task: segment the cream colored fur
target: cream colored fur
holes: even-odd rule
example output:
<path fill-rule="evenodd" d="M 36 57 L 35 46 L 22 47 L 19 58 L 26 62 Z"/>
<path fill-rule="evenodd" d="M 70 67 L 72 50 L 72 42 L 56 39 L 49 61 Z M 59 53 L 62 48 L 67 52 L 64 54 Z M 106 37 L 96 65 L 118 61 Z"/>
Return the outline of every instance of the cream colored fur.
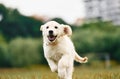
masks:
<path fill-rule="evenodd" d="M 51 22 L 48 22 L 40 27 L 41 32 L 42 30 L 43 38 L 43 42 L 44 54 L 47 61 L 49 65 L 52 72 L 58 72 L 58 75 L 60 79 L 72 79 L 73 68 L 74 64 L 73 65 L 74 61 L 75 59 L 78 62 L 82 63 L 86 63 L 88 59 L 87 57 L 82 58 L 82 57 L 79 56 L 76 52 L 73 44 L 70 38 L 71 34 L 72 36 L 72 31 L 70 27 L 71 26 L 60 24 L 54 21 L 49 21 Z M 53 37 L 51 35 L 50 39 L 52 39 L 52 41 L 49 40 L 48 36 L 50 35 L 49 31 L 53 31 L 52 35 L 55 36 L 56 36 L 56 37 L 53 41 Z"/>

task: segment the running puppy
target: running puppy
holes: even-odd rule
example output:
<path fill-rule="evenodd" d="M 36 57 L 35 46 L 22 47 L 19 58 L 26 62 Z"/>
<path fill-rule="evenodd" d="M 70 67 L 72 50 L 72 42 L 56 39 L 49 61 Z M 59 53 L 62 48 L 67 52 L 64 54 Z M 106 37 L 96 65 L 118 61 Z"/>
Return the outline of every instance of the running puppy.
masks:
<path fill-rule="evenodd" d="M 62 24 L 60 24 L 54 21 L 50 21 L 40 27 L 40 29 L 42 32 L 43 38 L 43 42 L 44 54 L 47 61 L 49 65 L 52 72 L 58 72 L 58 75 L 60 79 L 72 79 L 73 67 L 74 65 L 73 64 L 75 59 L 77 62 L 83 63 L 86 63 L 88 59 L 87 57 L 86 57 L 83 58 L 79 56 L 76 52 L 74 48 L 74 46 L 70 38 L 71 34 L 72 36 L 72 31 L 70 27 L 70 26 Z"/>

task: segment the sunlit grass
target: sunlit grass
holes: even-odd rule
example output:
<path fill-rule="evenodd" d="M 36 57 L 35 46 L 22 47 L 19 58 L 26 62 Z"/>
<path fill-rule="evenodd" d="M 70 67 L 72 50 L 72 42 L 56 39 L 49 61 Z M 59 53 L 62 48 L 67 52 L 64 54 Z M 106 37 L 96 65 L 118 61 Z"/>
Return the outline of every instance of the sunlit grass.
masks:
<path fill-rule="evenodd" d="M 78 68 L 80 67 L 76 68 L 76 70 L 75 70 L 73 78 L 76 79 L 120 79 L 120 69 L 119 68 L 115 68 L 111 69 L 113 68 L 109 69 L 97 68 Z"/>
<path fill-rule="evenodd" d="M 28 68 L 16 69 L 0 69 L 0 79 L 58 79 L 57 76 L 57 74 L 56 73 L 52 73 L 48 67 L 46 66 L 35 67 L 37 66 Z M 97 68 L 81 67 L 75 67 L 73 77 L 73 79 L 120 79 L 120 67 L 114 68 L 105 69 L 103 68 Z"/>

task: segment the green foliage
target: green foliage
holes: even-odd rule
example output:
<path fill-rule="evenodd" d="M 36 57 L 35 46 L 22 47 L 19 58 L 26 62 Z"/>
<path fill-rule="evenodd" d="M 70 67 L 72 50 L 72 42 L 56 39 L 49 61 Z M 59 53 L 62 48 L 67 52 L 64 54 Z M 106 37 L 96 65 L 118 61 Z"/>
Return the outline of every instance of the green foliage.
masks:
<path fill-rule="evenodd" d="M 6 41 L 4 37 L 2 37 L 4 36 L 0 34 L 0 44 L 6 43 Z"/>
<path fill-rule="evenodd" d="M 32 64 L 36 64 L 40 63 L 41 59 L 41 55 L 39 54 L 42 52 L 39 52 L 39 48 L 40 44 L 38 40 L 28 39 L 18 38 L 13 40 L 12 40 L 9 45 L 9 52 L 10 58 L 10 62 L 12 66 L 17 67 L 27 66 Z"/>
<path fill-rule="evenodd" d="M 120 61 L 119 55 L 120 53 L 119 49 L 120 47 L 120 28 L 112 25 L 110 23 L 106 22 L 100 22 L 96 23 L 84 24 L 83 27 L 78 27 L 80 28 L 76 30 L 75 29 L 74 34 L 72 38 L 75 44 L 76 48 L 76 50 L 80 53 L 85 53 L 92 52 L 101 53 L 106 52 L 110 54 L 111 58 L 116 60 L 119 61 Z"/>
<path fill-rule="evenodd" d="M 1 35 L 0 36 L 0 67 L 9 67 L 10 65 L 8 58 L 9 56 L 8 55 L 8 51 L 7 44 L 4 37 Z"/>
<path fill-rule="evenodd" d="M 52 18 L 54 19 L 50 19 L 57 22 L 61 24 L 69 24 L 67 23 L 62 19 L 60 18 Z"/>
<path fill-rule="evenodd" d="M 39 37 L 41 36 L 41 32 L 39 30 L 41 24 L 42 26 L 43 22 L 41 21 L 35 20 L 34 18 L 21 15 L 18 11 L 17 9 L 8 9 L 1 4 L 0 5 L 0 15 L 3 17 L 1 22 L 0 23 L 0 33 L 2 33 L 8 41 L 9 40 L 10 40 L 19 36 L 26 37 Z"/>
<path fill-rule="evenodd" d="M 8 51 L 6 45 L 0 44 L 0 67 L 9 67 L 10 65 L 8 58 Z"/>
<path fill-rule="evenodd" d="M 6 7 L 4 5 L 0 4 L 0 16 L 1 14 L 3 18 L 7 18 L 7 15 L 6 17 L 8 10 L 7 8 L 6 10 Z"/>

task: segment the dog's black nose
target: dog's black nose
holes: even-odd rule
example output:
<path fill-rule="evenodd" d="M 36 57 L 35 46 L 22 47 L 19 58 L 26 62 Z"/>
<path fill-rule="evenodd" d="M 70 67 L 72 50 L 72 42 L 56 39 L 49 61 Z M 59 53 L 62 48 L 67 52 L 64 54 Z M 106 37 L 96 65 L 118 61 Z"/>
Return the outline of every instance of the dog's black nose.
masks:
<path fill-rule="evenodd" d="M 51 30 L 50 29 L 49 34 L 53 34 L 53 31 Z"/>

